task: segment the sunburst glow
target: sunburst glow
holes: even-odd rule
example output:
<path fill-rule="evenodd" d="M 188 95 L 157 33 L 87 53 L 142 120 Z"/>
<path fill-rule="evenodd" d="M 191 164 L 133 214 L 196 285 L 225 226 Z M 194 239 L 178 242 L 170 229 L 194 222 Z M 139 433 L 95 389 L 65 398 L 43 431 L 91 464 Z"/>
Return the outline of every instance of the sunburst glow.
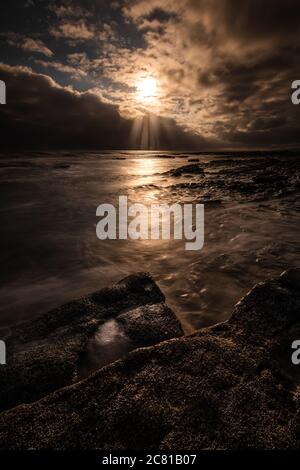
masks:
<path fill-rule="evenodd" d="M 136 87 L 137 89 L 137 96 L 140 101 L 152 101 L 156 98 L 157 94 L 157 82 L 155 78 L 151 77 L 147 77 L 142 79 L 138 82 Z"/>

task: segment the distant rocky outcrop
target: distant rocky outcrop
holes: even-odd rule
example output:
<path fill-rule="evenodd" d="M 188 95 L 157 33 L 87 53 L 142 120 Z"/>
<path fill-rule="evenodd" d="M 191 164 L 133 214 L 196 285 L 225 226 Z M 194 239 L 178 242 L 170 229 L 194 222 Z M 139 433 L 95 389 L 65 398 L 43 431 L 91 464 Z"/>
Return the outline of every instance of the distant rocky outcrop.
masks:
<path fill-rule="evenodd" d="M 249 159 L 222 159 L 212 160 L 208 162 L 194 163 L 174 168 L 163 174 L 163 175 L 176 178 L 181 177 L 180 182 L 174 182 L 168 186 L 168 190 L 176 192 L 177 197 L 181 194 L 186 194 L 188 190 L 193 194 L 197 191 L 198 196 L 203 191 L 209 193 L 212 198 L 221 199 L 223 202 L 232 200 L 245 202 L 245 196 L 248 202 L 253 201 L 261 201 L 276 197 L 295 196 L 299 194 L 300 184 L 300 158 L 291 159 L 289 158 L 282 159 L 266 156 L 262 156 L 258 158 Z"/>
<path fill-rule="evenodd" d="M 300 368 L 291 363 L 291 343 L 300 338 L 300 269 L 293 269 L 272 280 L 257 285 L 237 304 L 231 317 L 227 322 L 145 348 L 135 349 L 123 358 L 102 368 L 85 380 L 61 389 L 34 403 L 21 405 L 0 414 L 0 446 L 4 449 L 68 449 L 72 448 L 113 449 L 159 449 L 163 450 L 238 449 L 246 448 L 269 449 L 294 449 L 300 446 Z M 71 363 L 81 349 L 95 318 L 97 324 L 105 318 L 118 317 L 126 334 L 132 337 L 137 334 L 137 345 L 141 342 L 144 329 L 146 334 L 150 325 L 160 328 L 163 340 L 168 336 L 180 336 L 181 330 L 169 309 L 165 310 L 162 294 L 146 274 L 128 278 L 113 289 L 68 306 L 19 329 L 14 335 L 14 341 L 33 342 L 47 333 L 47 343 L 53 345 L 47 354 L 47 363 L 51 372 L 51 361 L 58 361 L 55 366 L 65 372 L 59 385 L 71 379 L 74 369 Z M 35 372 L 39 377 L 42 358 L 37 358 Z M 148 340 L 153 343 L 160 339 L 152 332 Z M 69 329 L 75 333 L 75 345 L 70 341 Z M 157 312 L 162 322 L 151 323 Z M 49 342 L 49 337 L 55 333 L 57 344 Z M 145 323 L 134 326 L 140 315 Z M 131 320 L 125 314 L 131 311 Z M 19 355 L 23 347 L 18 346 Z M 165 311 L 167 320 L 163 321 Z"/>
<path fill-rule="evenodd" d="M 204 171 L 201 165 L 199 164 L 189 164 L 176 168 L 172 169 L 166 172 L 165 175 L 176 177 L 179 177 L 185 175 L 202 175 Z"/>

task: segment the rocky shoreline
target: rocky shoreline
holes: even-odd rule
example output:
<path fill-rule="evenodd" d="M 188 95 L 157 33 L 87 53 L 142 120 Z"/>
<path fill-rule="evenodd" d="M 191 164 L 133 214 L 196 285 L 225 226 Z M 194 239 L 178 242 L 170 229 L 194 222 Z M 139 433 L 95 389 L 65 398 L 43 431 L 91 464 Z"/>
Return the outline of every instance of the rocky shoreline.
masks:
<path fill-rule="evenodd" d="M 189 190 L 192 194 L 195 190 L 202 200 L 203 192 L 207 196 L 203 199 L 220 199 L 224 202 L 233 200 L 243 202 L 246 196 L 248 202 L 253 201 L 257 202 L 261 201 L 265 201 L 271 198 L 291 197 L 299 195 L 299 178 L 300 160 L 287 158 L 283 159 L 267 156 L 247 160 L 239 159 L 219 159 L 204 163 L 192 163 L 172 169 L 166 173 L 166 176 L 176 178 L 172 184 L 168 186 L 169 191 L 175 190 L 180 193 L 184 193 Z M 180 182 L 176 182 L 175 180 L 182 178 Z"/>
<path fill-rule="evenodd" d="M 291 343 L 300 338 L 300 268 L 284 272 L 280 277 L 257 285 L 237 304 L 229 321 L 185 336 L 175 314 L 166 306 L 164 296 L 149 274 L 141 273 L 128 277 L 110 289 L 104 289 L 90 296 L 68 304 L 32 321 L 13 327 L 6 338 L 8 365 L 0 368 L 0 445 L 1 449 L 161 449 L 165 450 L 236 449 L 247 448 L 270 449 L 294 449 L 300 446 L 300 366 L 294 366 L 291 361 Z"/>

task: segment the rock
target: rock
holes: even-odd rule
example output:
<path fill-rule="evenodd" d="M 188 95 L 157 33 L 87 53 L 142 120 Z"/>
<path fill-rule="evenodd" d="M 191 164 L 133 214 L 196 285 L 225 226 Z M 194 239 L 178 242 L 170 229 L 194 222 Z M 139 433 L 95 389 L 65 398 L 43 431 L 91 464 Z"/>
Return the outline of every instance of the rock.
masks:
<path fill-rule="evenodd" d="M 300 269 L 291 269 L 291 270 L 283 272 L 281 276 L 280 277 L 280 282 L 284 285 L 291 289 L 299 290 L 300 288 Z"/>
<path fill-rule="evenodd" d="M 288 176 L 283 174 L 269 173 L 271 174 L 260 174 L 256 176 L 254 176 L 252 180 L 255 184 L 264 185 L 262 184 L 277 185 L 285 185 L 288 181 Z"/>
<path fill-rule="evenodd" d="M 134 350 L 125 357 L 101 369 L 86 380 L 57 391 L 34 403 L 21 405 L 0 415 L 0 448 L 5 449 L 103 449 L 107 450 L 132 449 L 175 451 L 181 449 L 194 451 L 204 449 L 295 449 L 299 447 L 300 435 L 300 371 L 291 362 L 291 343 L 300 337 L 300 269 L 292 269 L 280 277 L 257 285 L 236 306 L 232 316 L 228 322 L 198 331 L 192 335 L 169 340 L 151 347 Z M 145 323 L 151 316 L 150 310 L 143 314 L 144 307 L 136 307 L 127 318 L 118 318 L 129 334 L 141 314 Z M 162 295 L 148 278 L 140 277 L 155 293 L 156 302 L 162 302 Z M 125 302 L 132 304 L 132 287 L 139 285 L 130 277 L 130 294 Z M 147 299 L 144 285 L 137 297 Z M 112 291 L 108 291 L 106 299 L 113 295 Z"/>
<path fill-rule="evenodd" d="M 198 164 L 187 164 L 189 165 L 185 165 L 178 168 L 172 169 L 169 171 L 164 174 L 166 174 L 170 176 L 177 177 L 185 175 L 202 175 L 204 172 L 203 168 Z"/>
<path fill-rule="evenodd" d="M 251 343 L 255 344 L 263 342 L 269 338 L 273 338 L 287 331 L 293 325 L 300 324 L 300 267 L 283 273 L 278 279 L 274 279 L 257 285 L 239 302 L 231 318 L 228 323 L 234 326 L 235 332 L 239 331 L 239 334 L 250 335 L 251 339 Z"/>
<path fill-rule="evenodd" d="M 177 198 L 186 197 L 189 190 L 192 196 L 194 191 L 202 192 L 207 191 L 214 194 L 214 198 L 224 201 L 245 202 L 255 202 L 288 196 L 299 197 L 300 178 L 298 158 L 294 160 L 289 158 L 281 159 L 267 156 L 249 159 L 236 154 L 237 159 L 230 158 L 226 159 L 207 161 L 199 163 L 192 163 L 172 169 L 162 174 L 168 177 L 188 177 L 178 184 L 167 185 L 167 189 L 176 191 Z"/>
<path fill-rule="evenodd" d="M 222 206 L 222 201 L 220 199 L 216 199 L 202 198 L 204 199 L 200 199 L 196 202 L 199 204 L 203 204 L 207 207 L 217 207 Z"/>
<path fill-rule="evenodd" d="M 153 345 L 168 339 L 177 337 L 183 334 L 179 323 L 172 310 L 162 303 L 160 304 L 148 305 L 139 307 L 117 317 L 118 322 L 121 324 L 125 332 L 131 339 L 135 347 L 146 346 Z"/>
<path fill-rule="evenodd" d="M 235 166 L 239 166 L 241 165 L 241 161 L 239 159 L 235 160 L 234 160 L 230 158 L 228 158 L 224 159 L 212 160 L 206 163 L 207 166 L 210 167 L 226 166 L 228 167 Z"/>
<path fill-rule="evenodd" d="M 113 361 L 135 347 L 148 346 L 183 334 L 181 327 L 173 312 L 165 304 L 163 294 L 148 274 L 140 273 L 128 277 L 109 289 L 103 289 L 91 295 L 67 304 L 36 319 L 11 328 L 6 338 L 8 364 L 4 367 L 0 367 L 0 404 L 1 410 L 23 403 L 34 401 L 57 389 L 78 381 L 83 376 L 106 363 L 111 357 Z M 110 344 L 102 345 L 97 343 L 97 332 L 113 318 L 118 324 L 108 325 L 106 336 L 110 333 Z M 98 362 L 91 363 L 89 351 L 96 340 Z"/>

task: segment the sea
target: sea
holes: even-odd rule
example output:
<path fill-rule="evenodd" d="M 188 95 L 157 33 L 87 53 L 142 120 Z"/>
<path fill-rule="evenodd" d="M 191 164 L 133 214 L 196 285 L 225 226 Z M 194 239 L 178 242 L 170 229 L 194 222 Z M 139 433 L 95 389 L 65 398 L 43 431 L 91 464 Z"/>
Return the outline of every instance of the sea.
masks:
<path fill-rule="evenodd" d="M 37 152 L 0 154 L 0 215 L 1 219 L 0 240 L 0 326 L 6 326 L 35 317 L 62 304 L 108 286 L 137 271 L 148 271 L 165 294 L 168 305 L 173 308 L 187 333 L 228 319 L 235 305 L 254 285 L 299 264 L 299 238 L 300 204 L 298 188 L 299 178 L 299 164 L 295 165 L 296 157 L 249 153 L 226 153 L 222 154 L 187 152 L 121 151 L 115 152 L 84 151 Z M 99 240 L 96 235 L 97 207 L 105 202 L 117 206 L 119 195 L 127 195 L 129 202 L 149 205 L 156 203 L 203 203 L 205 212 L 205 236 L 203 249 L 196 251 L 187 251 L 183 240 Z"/>

